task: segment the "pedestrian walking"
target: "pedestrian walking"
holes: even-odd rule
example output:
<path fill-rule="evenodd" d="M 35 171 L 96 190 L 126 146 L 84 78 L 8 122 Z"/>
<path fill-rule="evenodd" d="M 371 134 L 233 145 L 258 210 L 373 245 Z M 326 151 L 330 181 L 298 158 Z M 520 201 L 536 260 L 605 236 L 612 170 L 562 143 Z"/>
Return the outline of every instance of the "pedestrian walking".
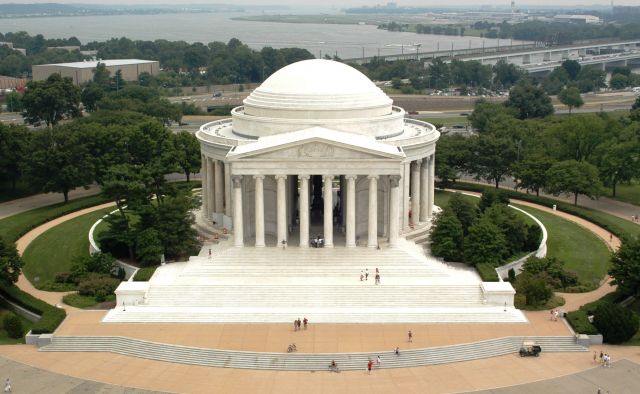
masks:
<path fill-rule="evenodd" d="M 594 351 L 593 356 L 593 363 L 595 364 L 597 361 L 597 355 L 596 351 Z"/>
<path fill-rule="evenodd" d="M 298 330 L 297 319 L 294 319 L 294 324 L 293 322 L 294 327 L 294 331 L 297 331 Z"/>
<path fill-rule="evenodd" d="M 380 284 L 380 276 L 381 275 L 377 274 L 375 276 L 375 283 L 376 285 Z"/>
<path fill-rule="evenodd" d="M 604 362 L 603 361 L 603 353 L 604 352 L 600 351 L 599 358 L 600 363 Z"/>
<path fill-rule="evenodd" d="M 361 269 L 360 276 L 360 281 L 363 281 L 364 279 L 364 273 Z"/>
<path fill-rule="evenodd" d="M 613 235 L 610 233 L 609 241 L 612 242 L 613 240 Z"/>
<path fill-rule="evenodd" d="M 381 359 L 379 355 L 378 354 L 376 361 L 377 368 L 380 368 L 381 364 Z"/>
<path fill-rule="evenodd" d="M 408 333 L 408 342 L 412 343 L 412 341 L 413 335 L 411 330 L 409 330 Z"/>
<path fill-rule="evenodd" d="M 367 366 L 368 373 L 369 375 L 371 374 L 372 366 L 373 364 L 371 360 L 369 359 Z"/>
<path fill-rule="evenodd" d="M 303 319 L 304 329 L 305 330 L 307 330 L 308 320 L 306 317 Z"/>
<path fill-rule="evenodd" d="M 209 260 L 212 259 L 212 252 L 210 247 L 208 250 L 208 256 Z"/>
<path fill-rule="evenodd" d="M 557 321 L 559 316 L 559 312 L 558 310 L 554 310 L 554 321 Z"/>
<path fill-rule="evenodd" d="M 368 280 L 369 272 L 368 274 L 368 269 L 365 269 L 365 281 Z"/>
<path fill-rule="evenodd" d="M 301 327 L 302 323 L 299 317 L 297 320 L 297 329 L 300 330 L 301 330 Z"/>
<path fill-rule="evenodd" d="M 396 347 L 394 352 L 396 356 L 399 356 L 400 354 L 399 347 Z"/>
<path fill-rule="evenodd" d="M 10 393 L 12 392 L 12 388 L 11 383 L 9 378 L 6 378 L 4 388 L 4 392 L 6 393 Z"/>

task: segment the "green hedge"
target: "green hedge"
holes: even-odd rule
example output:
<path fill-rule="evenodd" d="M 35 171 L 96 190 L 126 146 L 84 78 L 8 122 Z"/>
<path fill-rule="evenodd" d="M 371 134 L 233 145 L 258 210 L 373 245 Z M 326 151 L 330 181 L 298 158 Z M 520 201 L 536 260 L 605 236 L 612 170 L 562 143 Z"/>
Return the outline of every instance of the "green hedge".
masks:
<path fill-rule="evenodd" d="M 598 305 L 602 303 L 616 303 L 621 301 L 625 297 L 617 292 L 607 294 L 598 300 L 582 305 L 579 310 L 568 312 L 566 316 L 567 320 L 576 333 L 592 335 L 598 334 L 598 329 L 588 321 L 588 312 L 594 312 Z"/>
<path fill-rule="evenodd" d="M 148 267 L 140 268 L 136 273 L 133 279 L 133 281 L 147 281 L 151 278 L 158 266 L 151 266 L 153 267 Z"/>
<path fill-rule="evenodd" d="M 76 211 L 109 202 L 110 200 L 100 195 L 96 195 L 73 200 L 66 204 L 62 203 L 47 206 L 16 214 L 0 220 L 0 235 L 6 240 L 14 242 L 29 231 L 49 221 Z"/>
<path fill-rule="evenodd" d="M 0 292 L 4 297 L 28 310 L 41 316 L 41 318 L 33 325 L 31 330 L 33 334 L 53 333 L 66 317 L 66 313 L 64 309 L 58 308 L 36 298 L 24 292 L 17 287 L 13 285 L 0 284 Z"/>
<path fill-rule="evenodd" d="M 511 199 L 517 199 L 537 204 L 551 208 L 555 205 L 557 210 L 568 213 L 586 220 L 595 224 L 614 234 L 619 237 L 623 237 L 636 236 L 640 234 L 640 227 L 631 222 L 600 211 L 570 204 L 562 201 L 544 197 L 538 197 L 532 194 L 528 194 L 514 191 L 509 189 L 499 189 L 503 192 Z M 496 189 L 493 186 L 462 182 L 457 182 L 448 187 L 454 189 L 458 189 L 482 193 L 485 189 Z"/>
<path fill-rule="evenodd" d="M 485 263 L 477 264 L 476 268 L 480 276 L 484 282 L 498 282 L 499 278 L 497 273 L 495 269 L 491 264 Z"/>

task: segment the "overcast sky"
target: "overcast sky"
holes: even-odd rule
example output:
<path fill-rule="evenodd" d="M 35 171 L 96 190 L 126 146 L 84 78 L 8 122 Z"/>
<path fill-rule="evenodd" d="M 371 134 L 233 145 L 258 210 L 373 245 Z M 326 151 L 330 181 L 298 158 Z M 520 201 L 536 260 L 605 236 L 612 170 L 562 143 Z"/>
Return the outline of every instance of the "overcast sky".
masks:
<path fill-rule="evenodd" d="M 0 3 L 65 3 L 69 4 L 78 3 L 109 4 L 186 4 L 209 3 L 265 5 L 281 4 L 282 5 L 295 5 L 299 6 L 308 5 L 325 6 L 335 5 L 336 8 L 342 8 L 348 6 L 357 6 L 366 5 L 385 4 L 387 0 L 376 1 L 366 0 L 249 0 L 216 0 L 212 1 L 192 0 L 117 0 L 113 1 L 105 0 L 0 0 Z M 501 5 L 509 6 L 510 0 L 481 0 L 477 1 L 469 0 L 448 0 L 444 2 L 441 0 L 396 0 L 396 3 L 401 6 L 432 6 L 455 5 L 469 5 L 476 9 L 480 4 Z M 611 0 L 516 0 L 516 7 L 520 4 L 539 5 L 554 5 L 558 6 L 569 5 L 607 5 L 611 3 Z M 614 0 L 616 5 L 640 5 L 640 0 Z"/>

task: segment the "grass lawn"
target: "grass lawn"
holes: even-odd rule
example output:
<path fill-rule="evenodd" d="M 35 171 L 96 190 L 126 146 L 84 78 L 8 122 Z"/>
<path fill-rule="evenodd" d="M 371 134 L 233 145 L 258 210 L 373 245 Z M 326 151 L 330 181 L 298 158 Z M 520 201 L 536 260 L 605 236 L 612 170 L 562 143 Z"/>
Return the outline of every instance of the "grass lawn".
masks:
<path fill-rule="evenodd" d="M 23 271 L 27 277 L 36 287 L 41 286 L 47 282 L 54 282 L 56 272 L 69 271 L 76 258 L 80 256 L 88 255 L 89 251 L 88 231 L 95 222 L 107 213 L 113 210 L 113 208 L 107 208 L 84 215 L 61 224 L 47 231 L 33 241 L 26 250 L 23 257 L 25 264 Z M 37 276 L 38 281 L 34 281 Z"/>
<path fill-rule="evenodd" d="M 14 242 L 31 229 L 53 219 L 75 211 L 107 202 L 105 198 L 98 195 L 71 200 L 68 204 L 61 203 L 39 208 L 8 217 L 0 220 L 0 234 L 6 241 Z"/>
<path fill-rule="evenodd" d="M 589 231 L 578 225 L 549 213 L 527 207 L 519 206 L 524 210 L 537 217 L 545 226 L 548 232 L 548 240 L 547 244 L 548 250 L 547 256 L 556 258 L 565 263 L 565 268 L 576 273 L 581 283 L 590 286 L 597 286 L 609 269 L 611 254 L 601 239 Z"/>
<path fill-rule="evenodd" d="M 616 195 L 614 198 L 612 195 L 612 188 L 605 188 L 605 196 L 611 198 L 621 201 L 633 204 L 639 206 L 638 210 L 640 213 L 640 180 L 635 179 L 628 184 L 618 184 L 616 187 Z"/>

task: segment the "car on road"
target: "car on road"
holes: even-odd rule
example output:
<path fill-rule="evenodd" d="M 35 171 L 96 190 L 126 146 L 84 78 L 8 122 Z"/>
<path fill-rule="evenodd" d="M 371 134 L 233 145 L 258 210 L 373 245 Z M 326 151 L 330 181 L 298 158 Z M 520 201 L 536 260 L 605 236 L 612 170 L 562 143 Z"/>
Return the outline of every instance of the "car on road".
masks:
<path fill-rule="evenodd" d="M 181 98 L 182 101 L 186 101 L 191 100 L 191 97 L 187 96 Z"/>
<path fill-rule="evenodd" d="M 212 97 L 216 98 L 217 97 L 222 97 L 222 92 L 214 92 L 212 96 Z"/>

